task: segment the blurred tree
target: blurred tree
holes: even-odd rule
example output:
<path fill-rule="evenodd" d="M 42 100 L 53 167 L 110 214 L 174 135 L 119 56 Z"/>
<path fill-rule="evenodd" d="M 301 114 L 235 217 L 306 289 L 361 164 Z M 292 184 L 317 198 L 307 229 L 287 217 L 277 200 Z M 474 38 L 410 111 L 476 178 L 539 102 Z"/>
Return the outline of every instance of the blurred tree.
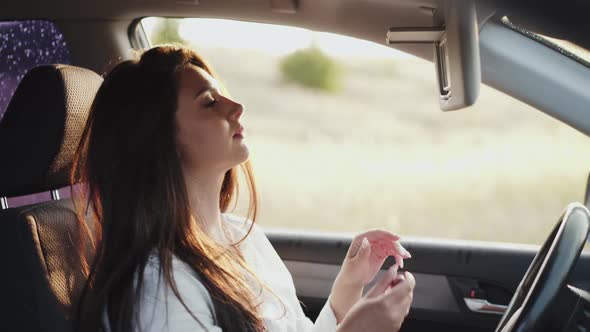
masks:
<path fill-rule="evenodd" d="M 186 40 L 185 40 L 180 36 L 179 31 L 180 19 L 163 18 L 158 20 L 149 38 L 153 46 L 154 45 L 169 43 L 177 43 L 186 44 Z"/>
<path fill-rule="evenodd" d="M 334 92 L 340 90 L 342 83 L 342 78 L 343 68 L 339 63 L 327 55 L 316 45 L 312 43 L 312 47 L 296 51 L 282 59 L 280 66 L 281 72 L 286 79 L 308 88 L 330 92 Z"/>

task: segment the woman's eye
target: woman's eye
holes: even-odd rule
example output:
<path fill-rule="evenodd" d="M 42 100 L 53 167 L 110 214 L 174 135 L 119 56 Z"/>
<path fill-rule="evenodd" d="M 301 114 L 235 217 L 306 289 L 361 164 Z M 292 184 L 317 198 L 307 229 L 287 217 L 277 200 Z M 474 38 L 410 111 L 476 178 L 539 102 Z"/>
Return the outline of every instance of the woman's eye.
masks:
<path fill-rule="evenodd" d="M 215 105 L 217 102 L 217 100 L 213 99 L 212 100 L 208 102 L 205 106 L 208 108 L 210 108 L 214 106 L 215 106 Z"/>

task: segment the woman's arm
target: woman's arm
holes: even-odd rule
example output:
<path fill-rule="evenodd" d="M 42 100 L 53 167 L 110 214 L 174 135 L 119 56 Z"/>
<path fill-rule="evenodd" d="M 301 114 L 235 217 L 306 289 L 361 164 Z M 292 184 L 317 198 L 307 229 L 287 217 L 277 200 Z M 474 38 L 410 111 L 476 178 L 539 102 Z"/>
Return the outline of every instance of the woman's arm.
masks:
<path fill-rule="evenodd" d="M 331 294 L 327 302 L 329 303 L 332 309 L 337 323 L 340 323 L 343 319 L 352 306 L 361 299 L 364 287 L 357 284 L 347 284 L 341 281 L 337 277 L 333 285 L 332 289 Z"/>
<path fill-rule="evenodd" d="M 353 240 L 332 289 L 331 295 L 318 316 L 314 324 L 304 313 L 299 304 L 290 272 L 262 230 L 255 224 L 250 235 L 253 244 L 262 257 L 256 259 L 263 261 L 262 265 L 272 267 L 271 284 L 282 290 L 279 294 L 295 311 L 296 331 L 337 331 L 338 323 L 342 322 L 350 309 L 363 300 L 362 294 L 365 286 L 372 281 L 388 256 L 394 256 L 397 262 L 396 267 L 403 264 L 403 259 L 412 257 L 398 242 L 399 237 L 389 232 L 381 230 L 373 230 L 357 235 Z M 228 214 L 229 218 L 236 218 L 236 225 L 242 225 L 245 220 Z M 356 309 L 359 313 L 364 311 Z"/>

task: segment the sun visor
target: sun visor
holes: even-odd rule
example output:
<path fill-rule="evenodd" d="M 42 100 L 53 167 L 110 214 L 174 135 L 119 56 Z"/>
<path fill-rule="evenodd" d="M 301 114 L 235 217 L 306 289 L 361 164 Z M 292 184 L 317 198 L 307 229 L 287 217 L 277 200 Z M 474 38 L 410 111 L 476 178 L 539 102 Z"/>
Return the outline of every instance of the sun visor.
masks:
<path fill-rule="evenodd" d="M 433 10 L 436 25 L 431 27 L 393 27 L 388 30 L 386 39 L 388 44 L 432 44 L 433 48 L 437 77 L 440 108 L 444 111 L 458 110 L 474 104 L 479 94 L 481 78 L 481 72 L 479 51 L 478 24 L 475 6 L 472 1 L 464 1 L 455 0 L 446 2 L 444 6 Z"/>

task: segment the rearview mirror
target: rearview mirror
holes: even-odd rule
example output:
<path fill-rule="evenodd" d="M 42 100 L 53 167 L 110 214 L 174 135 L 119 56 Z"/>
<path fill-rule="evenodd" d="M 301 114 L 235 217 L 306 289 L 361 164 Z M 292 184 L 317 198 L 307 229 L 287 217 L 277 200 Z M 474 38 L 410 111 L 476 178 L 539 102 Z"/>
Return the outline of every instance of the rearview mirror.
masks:
<path fill-rule="evenodd" d="M 474 104 L 478 96 L 481 79 L 477 17 L 474 3 L 470 1 L 451 0 L 446 2 L 445 7 L 436 9 L 435 16 L 441 24 L 437 27 L 400 27 L 390 28 L 387 34 L 387 44 L 408 44 L 417 43 L 421 44 L 428 43 L 433 45 L 434 56 L 437 75 L 440 108 L 444 111 L 457 110 Z"/>

